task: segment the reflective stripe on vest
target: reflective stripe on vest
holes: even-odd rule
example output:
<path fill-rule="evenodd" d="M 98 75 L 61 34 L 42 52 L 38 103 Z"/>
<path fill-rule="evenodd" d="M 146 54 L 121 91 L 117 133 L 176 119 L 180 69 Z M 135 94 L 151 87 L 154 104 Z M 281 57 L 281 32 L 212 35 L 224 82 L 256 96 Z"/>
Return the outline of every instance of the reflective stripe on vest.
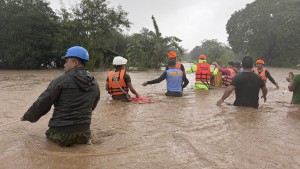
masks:
<path fill-rule="evenodd" d="M 265 68 L 263 68 L 262 72 L 259 73 L 257 67 L 255 70 L 255 73 L 261 77 L 264 82 L 266 82 L 267 81 L 266 72 L 267 69 Z"/>
<path fill-rule="evenodd" d="M 235 73 L 234 69 L 230 68 L 226 68 L 229 70 L 230 74 L 231 75 L 225 75 L 224 80 L 224 82 L 225 86 L 229 86 L 231 84 L 232 80 L 232 78 L 236 75 L 236 71 Z"/>
<path fill-rule="evenodd" d="M 211 74 L 210 68 L 210 64 L 206 63 L 198 63 L 197 65 L 196 80 L 195 78 L 196 82 L 210 82 Z"/>
<path fill-rule="evenodd" d="M 124 94 L 118 85 L 115 81 L 117 79 L 118 79 L 118 82 L 120 86 L 121 86 L 124 91 L 128 92 L 128 88 L 124 80 L 125 71 L 123 68 L 122 70 L 117 72 L 113 71 L 110 71 L 108 74 L 108 93 L 112 95 L 120 95 Z M 116 78 L 115 80 L 114 77 L 115 73 L 116 74 L 115 78 Z"/>

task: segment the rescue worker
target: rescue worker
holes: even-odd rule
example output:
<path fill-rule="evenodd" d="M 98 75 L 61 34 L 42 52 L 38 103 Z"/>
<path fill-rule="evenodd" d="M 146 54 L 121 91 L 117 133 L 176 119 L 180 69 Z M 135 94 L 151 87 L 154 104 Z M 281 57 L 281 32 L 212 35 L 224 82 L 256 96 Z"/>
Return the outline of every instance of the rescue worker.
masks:
<path fill-rule="evenodd" d="M 264 63 L 264 61 L 262 60 L 257 60 L 256 63 L 256 69 L 255 67 L 254 72 L 262 78 L 265 83 L 267 82 L 267 78 L 268 79 L 275 85 L 278 90 L 279 86 L 270 74 L 268 70 L 267 69 L 263 67 Z"/>
<path fill-rule="evenodd" d="M 218 87 L 222 86 L 222 72 L 218 71 L 218 72 L 215 76 L 215 86 Z"/>
<path fill-rule="evenodd" d="M 33 123 L 37 121 L 50 110 L 52 105 L 54 105 L 53 114 L 48 124 L 49 128 L 46 132 L 47 139 L 61 146 L 66 146 L 68 147 L 74 144 L 86 144 L 90 142 L 90 128 L 92 112 L 95 109 L 100 98 L 100 90 L 97 82 L 85 67 L 85 62 L 89 61 L 89 56 L 87 50 L 84 48 L 79 46 L 75 46 L 68 49 L 66 55 L 62 58 L 66 60 L 64 66 L 65 73 L 62 75 L 56 78 L 50 83 L 48 87 L 38 98 L 21 118 L 21 121 L 28 121 Z"/>
<path fill-rule="evenodd" d="M 184 73 L 185 73 L 185 68 L 182 63 L 178 60 L 177 61 L 177 56 L 176 52 L 172 51 L 168 53 L 168 59 L 176 59 L 176 63 L 175 67 L 180 70 Z M 170 68 L 167 66 L 166 69 L 167 70 Z"/>
<path fill-rule="evenodd" d="M 113 64 L 115 68 L 115 70 L 108 73 L 106 87 L 106 91 L 111 95 L 113 100 L 129 101 L 132 99 L 131 98 L 128 92 L 129 92 L 129 89 L 134 95 L 135 93 L 136 98 L 139 98 L 139 95 L 133 87 L 132 85 L 130 76 L 126 73 L 125 66 L 127 63 L 127 59 L 124 58 L 120 56 L 116 56 L 113 60 Z"/>
<path fill-rule="evenodd" d="M 236 71 L 234 69 L 234 62 L 230 61 L 229 63 L 228 61 L 228 65 L 227 68 L 221 68 L 218 64 L 214 62 L 214 63 L 220 72 L 221 72 L 226 75 L 224 75 L 222 81 L 223 79 L 223 85 L 228 86 L 229 86 L 232 81 L 232 78 L 236 75 Z"/>
<path fill-rule="evenodd" d="M 216 78 L 215 78 L 217 75 L 219 71 L 218 72 L 218 68 L 216 68 L 216 67 L 213 63 L 211 66 L 212 73 L 211 71 L 211 77 L 210 82 L 211 86 L 215 86 L 216 82 Z"/>
<path fill-rule="evenodd" d="M 152 84 L 159 83 L 165 79 L 166 79 L 167 83 L 167 91 L 165 95 L 168 96 L 181 97 L 182 95 L 183 88 L 185 88 L 188 84 L 189 82 L 184 73 L 180 70 L 176 68 L 176 59 L 174 58 L 168 58 L 168 65 L 169 69 L 164 72 L 159 78 L 149 81 L 145 82 L 141 85 L 146 86 L 149 84 Z"/>
<path fill-rule="evenodd" d="M 191 68 L 187 69 L 186 72 L 188 74 L 195 72 L 195 85 L 194 89 L 207 90 L 211 89 L 210 88 L 210 84 L 211 74 L 212 70 L 210 64 L 209 65 L 206 61 L 206 55 L 202 54 L 199 56 L 198 64 L 191 66 Z"/>

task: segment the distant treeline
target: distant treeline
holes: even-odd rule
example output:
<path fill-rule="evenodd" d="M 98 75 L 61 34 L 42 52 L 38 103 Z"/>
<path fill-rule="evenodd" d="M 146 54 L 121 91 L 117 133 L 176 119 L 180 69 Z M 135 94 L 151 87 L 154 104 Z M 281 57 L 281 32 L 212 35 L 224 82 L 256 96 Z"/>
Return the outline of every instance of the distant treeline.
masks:
<path fill-rule="evenodd" d="M 63 7 L 56 13 L 50 8 L 49 3 L 44 0 L 0 0 L 0 69 L 37 69 L 45 67 L 62 67 L 63 62 L 61 58 L 69 47 L 77 45 L 84 46 L 89 52 L 90 56 L 89 69 L 110 67 L 113 56 L 120 55 L 129 59 L 128 65 L 144 69 L 159 68 L 166 60 L 167 53 L 170 51 L 176 51 L 183 60 L 195 61 L 200 54 L 206 54 L 209 61 L 215 61 L 221 63 L 225 63 L 230 60 L 238 60 L 245 55 L 249 55 L 255 58 L 260 58 L 265 59 L 268 64 L 276 66 L 290 66 L 295 64 L 299 60 L 300 48 L 300 4 L 299 0 L 258 0 L 246 6 L 246 8 L 234 13 L 227 24 L 227 31 L 229 35 L 229 45 L 222 44 L 216 40 L 204 40 L 189 53 L 180 45 L 181 40 L 175 36 L 163 37 L 153 15 L 151 18 L 153 22 L 154 31 L 144 28 L 138 33 L 130 35 L 126 35 L 123 31 L 130 28 L 131 22 L 127 19 L 128 12 L 124 11 L 121 6 L 115 8 L 109 7 L 107 0 L 82 0 L 70 10 Z"/>

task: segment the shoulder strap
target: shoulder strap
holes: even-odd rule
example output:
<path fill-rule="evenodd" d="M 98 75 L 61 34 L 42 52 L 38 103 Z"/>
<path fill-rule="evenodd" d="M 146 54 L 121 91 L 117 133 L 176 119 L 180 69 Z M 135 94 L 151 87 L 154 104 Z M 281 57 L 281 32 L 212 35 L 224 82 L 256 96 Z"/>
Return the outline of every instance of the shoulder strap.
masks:
<path fill-rule="evenodd" d="M 131 100 L 131 96 L 121 87 L 117 80 L 113 81 L 115 82 L 122 92 L 126 95 L 128 100 Z M 116 75 L 114 73 L 113 78 L 116 79 Z M 125 74 L 125 73 L 124 72 L 124 74 Z"/>

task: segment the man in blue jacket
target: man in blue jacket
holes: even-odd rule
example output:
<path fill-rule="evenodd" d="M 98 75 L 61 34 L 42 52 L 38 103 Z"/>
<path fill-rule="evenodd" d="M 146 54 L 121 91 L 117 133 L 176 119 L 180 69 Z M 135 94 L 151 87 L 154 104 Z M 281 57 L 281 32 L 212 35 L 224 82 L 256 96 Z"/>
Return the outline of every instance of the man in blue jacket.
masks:
<path fill-rule="evenodd" d="M 185 74 L 180 70 L 176 68 L 176 59 L 172 58 L 169 58 L 168 61 L 168 67 L 169 69 L 164 72 L 159 78 L 149 81 L 143 83 L 142 85 L 145 86 L 149 84 L 152 84 L 159 83 L 165 79 L 167 80 L 167 91 L 165 95 L 168 96 L 181 97 L 182 95 L 183 88 L 185 88 L 188 84 L 189 82 Z"/>
<path fill-rule="evenodd" d="M 85 67 L 85 63 L 90 59 L 87 51 L 85 48 L 78 46 L 73 47 L 69 48 L 66 54 L 64 67 L 65 73 L 52 81 L 48 87 L 38 98 L 21 118 L 22 121 L 36 122 L 51 109 L 51 106 L 54 105 L 54 112 L 48 124 L 49 128 L 46 132 L 47 139 L 62 146 L 66 146 L 68 147 L 74 144 L 85 144 L 89 143 L 91 134 L 90 132 L 90 128 L 92 112 L 95 108 L 100 98 L 100 92 L 98 84 L 94 78 Z"/>

